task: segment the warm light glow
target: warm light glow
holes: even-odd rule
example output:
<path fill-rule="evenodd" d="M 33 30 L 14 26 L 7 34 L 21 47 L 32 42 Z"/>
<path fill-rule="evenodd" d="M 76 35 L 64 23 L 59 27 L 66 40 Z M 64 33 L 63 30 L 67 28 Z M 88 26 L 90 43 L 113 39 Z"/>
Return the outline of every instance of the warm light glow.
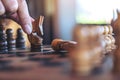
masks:
<path fill-rule="evenodd" d="M 11 28 L 13 31 L 13 36 L 15 40 L 16 38 L 16 33 L 18 28 L 20 28 L 22 27 L 15 22 L 11 20 L 10 20 L 8 24 L 4 27 L 6 27 L 6 29 Z M 28 49 L 30 46 L 30 44 L 27 37 L 26 33 L 23 32 L 23 35 L 25 39 L 25 44 Z"/>

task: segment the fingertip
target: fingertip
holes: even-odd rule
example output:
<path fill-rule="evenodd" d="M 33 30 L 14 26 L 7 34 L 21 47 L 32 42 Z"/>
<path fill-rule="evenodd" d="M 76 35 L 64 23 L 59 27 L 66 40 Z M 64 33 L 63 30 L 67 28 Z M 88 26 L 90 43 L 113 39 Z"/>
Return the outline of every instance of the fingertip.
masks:
<path fill-rule="evenodd" d="M 30 17 L 32 22 L 36 21 L 35 20 L 34 18 Z"/>
<path fill-rule="evenodd" d="M 23 29 L 25 33 L 30 34 L 31 34 L 32 30 L 32 28 L 30 24 L 25 24 L 24 26 L 23 24 Z"/>

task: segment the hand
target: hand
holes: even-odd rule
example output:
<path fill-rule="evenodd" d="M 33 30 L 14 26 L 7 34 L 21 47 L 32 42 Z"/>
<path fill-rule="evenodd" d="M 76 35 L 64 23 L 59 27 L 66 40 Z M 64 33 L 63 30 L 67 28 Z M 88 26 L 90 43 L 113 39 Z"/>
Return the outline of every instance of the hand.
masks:
<path fill-rule="evenodd" d="M 29 14 L 28 9 L 26 2 L 26 0 L 0 0 L 0 18 L 9 18 L 15 21 L 20 24 L 24 31 L 25 32 L 28 34 L 30 34 L 32 31 L 32 21 L 35 20 L 31 18 Z"/>

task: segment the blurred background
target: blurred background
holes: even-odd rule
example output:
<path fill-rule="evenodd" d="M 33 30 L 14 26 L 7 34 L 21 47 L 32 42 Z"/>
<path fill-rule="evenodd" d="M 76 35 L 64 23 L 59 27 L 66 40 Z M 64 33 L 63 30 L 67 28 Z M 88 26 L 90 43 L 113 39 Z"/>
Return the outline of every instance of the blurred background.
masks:
<path fill-rule="evenodd" d="M 116 9 L 119 9 L 120 7 L 120 0 L 115 0 L 117 1 L 111 0 L 26 0 L 28 5 L 29 11 L 31 16 L 36 19 L 37 18 L 41 15 L 45 16 L 43 27 L 44 31 L 44 44 L 51 44 L 51 41 L 56 38 L 60 38 L 66 40 L 72 40 L 72 31 L 75 25 L 78 24 L 110 24 L 111 19 L 115 19 L 117 17 L 116 14 Z M 14 29 L 16 29 L 16 26 L 11 24 L 12 25 L 11 27 L 15 26 Z"/>

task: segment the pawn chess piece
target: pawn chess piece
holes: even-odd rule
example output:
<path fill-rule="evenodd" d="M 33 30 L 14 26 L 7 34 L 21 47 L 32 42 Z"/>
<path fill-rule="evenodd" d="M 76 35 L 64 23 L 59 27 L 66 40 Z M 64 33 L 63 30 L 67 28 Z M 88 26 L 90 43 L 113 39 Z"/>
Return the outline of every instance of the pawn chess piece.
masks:
<path fill-rule="evenodd" d="M 115 38 L 113 36 L 113 29 L 111 25 L 105 25 L 103 26 L 98 26 L 96 27 L 100 30 L 98 30 L 101 35 L 102 39 L 102 43 L 104 47 L 104 52 L 103 50 L 104 54 L 112 53 L 116 48 L 115 42 Z"/>
<path fill-rule="evenodd" d="M 109 34 L 107 35 L 102 36 L 104 37 L 103 41 L 105 44 L 105 52 L 104 50 L 105 54 L 107 53 L 110 53 L 114 50 L 116 49 L 115 42 L 115 40 L 113 36 Z"/>
<path fill-rule="evenodd" d="M 8 51 L 7 45 L 6 36 L 2 25 L 0 25 L 0 53 L 7 53 Z"/>
<path fill-rule="evenodd" d="M 8 50 L 11 51 L 17 49 L 15 47 L 17 46 L 15 45 L 16 43 L 15 39 L 13 37 L 13 30 L 12 29 L 8 29 L 6 30 L 7 38 L 7 42 Z"/>
<path fill-rule="evenodd" d="M 69 57 L 70 61 L 72 65 L 72 71 L 76 73 L 74 74 L 81 75 L 89 75 L 95 67 L 99 67 L 101 63 L 103 58 L 103 54 L 102 52 L 104 47 L 102 46 L 101 41 L 102 40 L 100 36 L 101 36 L 101 33 L 100 33 L 98 28 L 95 26 L 83 26 L 85 25 L 81 26 L 77 25 L 73 31 L 73 40 L 77 42 L 77 44 L 75 48 L 71 51 L 70 50 Z"/>
<path fill-rule="evenodd" d="M 45 17 L 41 16 L 39 18 L 35 20 L 32 24 L 33 28 L 32 32 L 29 36 L 28 34 L 28 40 L 30 41 L 31 47 L 31 51 L 34 52 L 32 51 L 37 52 L 43 51 L 43 42 L 42 44 L 43 40 L 43 31 L 42 26 L 44 18 Z"/>
<path fill-rule="evenodd" d="M 60 39 L 54 39 L 51 44 L 51 46 L 53 49 L 54 50 L 58 52 L 65 50 L 69 52 L 70 51 L 75 48 L 75 47 L 77 43 L 78 42 L 72 41 L 68 41 Z"/>
<path fill-rule="evenodd" d="M 25 49 L 25 40 L 23 34 L 23 32 L 21 28 L 19 28 L 18 27 L 17 32 L 16 44 L 16 48 L 19 49 Z"/>

